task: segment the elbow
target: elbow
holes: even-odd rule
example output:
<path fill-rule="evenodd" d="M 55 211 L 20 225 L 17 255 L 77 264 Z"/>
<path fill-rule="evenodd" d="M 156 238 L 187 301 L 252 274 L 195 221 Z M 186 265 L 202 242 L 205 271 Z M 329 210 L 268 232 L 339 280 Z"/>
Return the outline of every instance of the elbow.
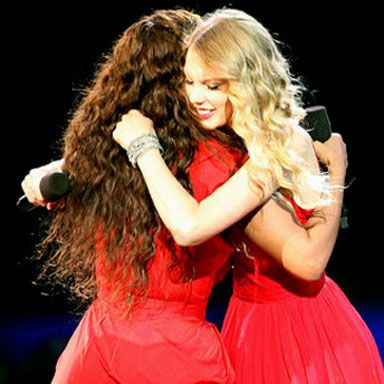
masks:
<path fill-rule="evenodd" d="M 299 255 L 297 254 L 295 255 L 296 257 L 290 259 L 291 261 L 286 262 L 285 269 L 289 271 L 290 273 L 303 280 L 310 282 L 319 280 L 322 276 L 325 270 L 325 266 L 324 263 L 320 262 L 318 258 L 319 254 L 315 255 L 311 255 L 311 254 L 307 252 L 304 254 Z"/>
<path fill-rule="evenodd" d="M 298 273 L 294 274 L 301 279 L 309 282 L 316 281 L 320 279 L 321 278 L 324 271 L 324 269 L 322 269 L 309 267 L 307 268 L 302 268 Z"/>
<path fill-rule="evenodd" d="M 199 233 L 198 228 L 193 225 L 184 224 L 183 226 L 174 227 L 169 229 L 173 238 L 178 245 L 186 247 L 189 246 L 195 246 L 200 244 L 207 239 Z"/>
<path fill-rule="evenodd" d="M 188 234 L 181 233 L 177 233 L 171 232 L 172 236 L 177 244 L 180 246 L 187 247 L 198 245 L 200 243 L 196 243 L 193 238 L 189 237 Z"/>

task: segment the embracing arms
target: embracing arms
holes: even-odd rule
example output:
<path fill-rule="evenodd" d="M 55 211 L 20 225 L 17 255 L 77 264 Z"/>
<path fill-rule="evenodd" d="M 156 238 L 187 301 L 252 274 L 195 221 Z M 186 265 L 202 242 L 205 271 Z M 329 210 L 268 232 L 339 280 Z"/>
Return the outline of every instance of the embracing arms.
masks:
<path fill-rule="evenodd" d="M 190 246 L 198 244 L 229 227 L 250 212 L 259 205 L 273 192 L 272 187 L 265 195 L 255 187 L 251 187 L 245 165 L 225 183 L 204 200 L 199 203 L 184 189 L 167 167 L 158 150 L 147 151 L 139 160 L 138 163 L 156 208 L 162 220 L 170 231 L 176 242 L 181 245 Z"/>
<path fill-rule="evenodd" d="M 147 151 L 137 159 L 137 164 L 144 178 L 155 206 L 162 220 L 178 244 L 184 246 L 193 246 L 203 242 L 227 228 L 249 213 L 268 198 L 277 187 L 270 176 L 265 176 L 263 180 L 266 187 L 263 191 L 252 184 L 248 178 L 247 163 L 225 183 L 205 199 L 199 202 L 184 189 L 166 165 L 158 149 L 153 148 Z M 128 114 L 124 115 L 113 133 L 113 137 L 125 150 L 134 138 L 141 135 L 154 132 L 152 121 L 146 118 L 137 111 L 131 110 Z M 41 178 L 49 172 L 57 171 L 56 166 L 62 166 L 62 160 L 33 170 L 27 175 L 22 184 L 23 189 L 29 201 L 35 204 L 50 207 L 42 198 L 38 186 Z"/>
<path fill-rule="evenodd" d="M 247 163 L 224 184 L 208 197 L 199 203 L 183 188 L 168 168 L 162 158 L 158 149 L 150 149 L 137 159 L 137 164 L 142 173 L 156 208 L 163 221 L 177 242 L 181 245 L 188 246 L 198 244 L 227 228 L 242 218 L 266 200 L 277 187 L 276 183 L 270 176 L 262 175 L 265 188 L 264 192 L 252 185 L 248 178 Z M 114 138 L 125 150 L 134 138 L 140 135 L 154 132 L 152 121 L 146 118 L 137 111 L 133 110 L 123 117 L 122 121 L 118 123 L 113 134 Z M 29 200 L 40 205 L 45 205 L 36 194 L 27 193 L 29 183 L 24 181 L 23 188 Z M 270 202 L 262 209 L 267 209 L 274 202 Z M 36 172 L 49 166 L 49 165 L 30 172 Z M 59 160 L 56 166 L 62 165 Z M 333 205 L 330 209 L 334 209 Z"/>
<path fill-rule="evenodd" d="M 247 225 L 245 232 L 250 239 L 259 247 L 282 264 L 286 270 L 299 277 L 306 280 L 317 280 L 324 271 L 331 255 L 336 241 L 340 224 L 340 215 L 342 206 L 345 175 L 347 164 L 347 158 L 345 145 L 340 135 L 335 134 L 325 143 L 314 142 L 316 153 L 320 161 L 328 167 L 331 188 L 331 200 L 329 204 L 316 209 L 313 215 L 304 226 L 293 219 L 292 214 L 282 207 L 274 200 L 270 199 Z"/>
<path fill-rule="evenodd" d="M 197 202 L 182 186 L 167 167 L 158 149 L 147 150 L 136 162 L 144 178 L 155 206 L 162 220 L 169 230 L 177 243 L 184 246 L 192 246 L 203 242 L 214 235 L 219 233 L 233 224 L 250 212 L 272 194 L 276 187 L 271 177 L 265 176 L 263 180 L 266 186 L 265 192 L 251 185 L 246 168 L 247 163 L 224 184 L 201 202 Z M 113 137 L 123 148 L 128 149 L 130 144 L 138 135 L 149 134 L 154 132 L 152 121 L 135 110 L 131 110 L 128 114 L 124 115 L 113 133 Z"/>

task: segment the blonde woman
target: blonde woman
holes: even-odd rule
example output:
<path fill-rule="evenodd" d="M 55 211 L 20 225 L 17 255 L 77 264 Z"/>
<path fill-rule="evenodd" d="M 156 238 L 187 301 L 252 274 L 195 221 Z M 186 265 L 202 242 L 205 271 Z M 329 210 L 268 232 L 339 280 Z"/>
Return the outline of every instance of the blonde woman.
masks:
<path fill-rule="evenodd" d="M 185 66 L 186 88 L 190 103 L 202 126 L 207 129 L 232 130 L 244 140 L 250 158 L 235 175 L 208 198 L 199 203 L 184 190 L 167 168 L 158 149 L 145 147 L 145 137 L 154 133 L 153 122 L 134 109 L 125 114 L 113 133 L 114 138 L 127 152 L 132 164 L 141 170 L 157 211 L 177 242 L 182 245 L 195 245 L 232 225 L 247 214 L 253 213 L 231 228 L 229 237 L 235 248 L 234 291 L 223 328 L 223 337 L 236 372 L 237 383 L 384 383 L 383 366 L 374 340 L 366 325 L 340 289 L 324 272 L 337 237 L 347 162 L 345 147 L 340 136 L 335 134 L 326 144 L 313 143 L 299 124 L 304 114 L 300 106 L 299 88 L 290 73 L 288 65 L 271 35 L 257 20 L 242 11 L 226 9 L 207 15 L 189 39 Z M 314 146 L 320 160 L 328 166 L 328 180 L 320 173 L 314 151 Z M 252 211 L 264 196 L 265 202 L 255 215 Z M 278 190 L 270 200 L 270 193 L 278 186 Z"/>

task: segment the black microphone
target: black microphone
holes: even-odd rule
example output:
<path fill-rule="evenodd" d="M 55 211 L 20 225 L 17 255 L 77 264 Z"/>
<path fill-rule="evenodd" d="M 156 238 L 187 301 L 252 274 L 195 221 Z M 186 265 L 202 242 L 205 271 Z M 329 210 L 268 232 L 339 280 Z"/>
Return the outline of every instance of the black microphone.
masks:
<path fill-rule="evenodd" d="M 303 121 L 303 126 L 308 132 L 311 136 L 314 141 L 324 142 L 330 138 L 332 133 L 331 125 L 325 106 L 320 105 L 316 106 L 309 107 L 305 109 L 307 113 Z M 344 229 L 348 227 L 348 220 L 347 209 L 343 203 L 341 214 L 340 227 Z"/>
<path fill-rule="evenodd" d="M 314 141 L 324 142 L 329 139 L 332 133 L 331 124 L 325 107 L 321 105 L 309 107 L 305 109 L 307 113 L 303 121 L 303 125 L 311 136 Z"/>
<path fill-rule="evenodd" d="M 47 202 L 54 202 L 59 200 L 65 196 L 69 190 L 70 185 L 68 177 L 66 174 L 59 172 L 54 172 L 43 177 L 39 184 L 40 193 Z M 24 195 L 19 198 L 16 205 L 19 209 L 23 211 L 30 211 L 38 206 L 28 201 L 27 197 Z"/>

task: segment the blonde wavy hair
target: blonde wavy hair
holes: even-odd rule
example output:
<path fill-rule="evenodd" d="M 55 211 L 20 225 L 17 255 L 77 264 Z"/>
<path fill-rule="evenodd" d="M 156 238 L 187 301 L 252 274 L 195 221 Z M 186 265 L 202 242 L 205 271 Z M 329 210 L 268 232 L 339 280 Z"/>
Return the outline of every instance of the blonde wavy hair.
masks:
<path fill-rule="evenodd" d="M 288 190 L 302 207 L 309 208 L 322 204 L 327 200 L 326 175 L 314 170 L 301 153 L 310 143 L 310 138 L 306 131 L 299 124 L 305 115 L 301 99 L 304 88 L 298 79 L 291 75 L 288 61 L 283 56 L 278 47 L 278 43 L 261 23 L 243 11 L 232 9 L 219 9 L 205 16 L 202 23 L 194 30 L 187 43 L 188 49 L 193 51 L 214 76 L 229 81 L 228 96 L 233 108 L 231 128 L 243 139 L 249 153 L 250 162 L 249 171 L 250 178 L 258 187 L 264 187 L 260 176 L 266 173 L 276 178 L 281 188 Z M 305 196 L 313 196 L 306 200 Z"/>

